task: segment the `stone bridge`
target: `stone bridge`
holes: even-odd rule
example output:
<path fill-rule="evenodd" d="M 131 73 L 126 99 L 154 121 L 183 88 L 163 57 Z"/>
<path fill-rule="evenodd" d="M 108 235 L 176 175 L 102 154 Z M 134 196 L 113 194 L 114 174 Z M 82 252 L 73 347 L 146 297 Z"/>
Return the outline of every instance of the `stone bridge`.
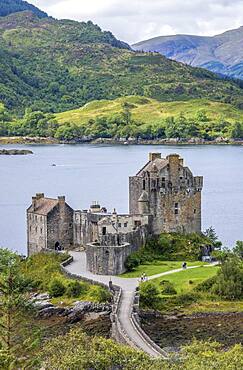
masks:
<path fill-rule="evenodd" d="M 115 290 L 114 297 L 113 312 L 111 317 L 112 323 L 112 334 L 113 338 L 120 342 L 131 346 L 136 349 L 141 350 L 153 357 L 167 357 L 167 353 L 154 343 L 142 329 L 140 325 L 136 308 L 138 304 L 138 300 L 136 298 L 136 293 L 139 282 L 138 278 L 123 278 L 116 276 L 111 277 L 102 275 L 96 275 L 86 270 L 86 256 L 85 252 L 70 252 L 70 259 L 62 264 L 62 268 L 65 273 L 71 277 L 88 281 L 95 284 L 99 284 L 107 288 L 112 280 L 112 284 Z M 176 269 L 149 277 L 149 280 L 181 271 L 183 269 Z M 200 266 L 187 267 L 190 268 L 196 268 Z"/>

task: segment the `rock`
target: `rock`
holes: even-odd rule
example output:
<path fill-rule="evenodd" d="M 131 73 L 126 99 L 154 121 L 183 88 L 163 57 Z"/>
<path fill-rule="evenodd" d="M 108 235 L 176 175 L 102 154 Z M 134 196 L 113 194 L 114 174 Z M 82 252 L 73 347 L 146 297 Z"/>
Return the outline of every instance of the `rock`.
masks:
<path fill-rule="evenodd" d="M 29 150 L 21 150 L 13 149 L 9 150 L 4 149 L 0 150 L 0 155 L 24 155 L 33 154 L 33 152 Z"/>
<path fill-rule="evenodd" d="M 49 318 L 53 316 L 66 316 L 67 313 L 65 308 L 57 307 L 53 306 L 48 307 L 43 309 L 38 312 L 38 317 L 45 318 Z"/>

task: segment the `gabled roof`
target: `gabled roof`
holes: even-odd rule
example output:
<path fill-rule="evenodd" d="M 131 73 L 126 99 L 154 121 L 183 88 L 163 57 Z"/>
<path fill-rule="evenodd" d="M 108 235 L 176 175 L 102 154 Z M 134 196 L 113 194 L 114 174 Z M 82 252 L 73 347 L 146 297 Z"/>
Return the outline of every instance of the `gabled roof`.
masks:
<path fill-rule="evenodd" d="M 149 171 L 147 172 L 152 172 L 156 165 L 157 170 L 159 171 L 165 167 L 169 164 L 169 161 L 167 159 L 163 158 L 157 158 L 152 161 L 149 161 L 137 174 L 137 176 L 141 176 L 144 172 Z"/>
<path fill-rule="evenodd" d="M 59 204 L 58 199 L 46 198 L 43 198 L 36 200 L 36 206 L 35 211 L 32 204 L 28 209 L 28 212 L 30 212 L 45 216 L 46 216 Z"/>

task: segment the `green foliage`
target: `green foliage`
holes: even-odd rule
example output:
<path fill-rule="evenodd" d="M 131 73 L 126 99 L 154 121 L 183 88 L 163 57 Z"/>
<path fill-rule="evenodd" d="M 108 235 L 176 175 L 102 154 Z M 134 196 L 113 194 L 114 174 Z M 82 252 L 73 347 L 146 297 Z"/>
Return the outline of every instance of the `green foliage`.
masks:
<path fill-rule="evenodd" d="M 25 366 L 30 365 L 31 361 L 30 356 L 38 339 L 38 334 L 33 330 L 29 333 L 28 328 L 29 320 L 32 313 L 32 308 L 28 300 L 29 284 L 21 270 L 21 258 L 8 250 L 0 249 L 0 327 L 0 365 L 1 369 L 26 368 Z"/>
<path fill-rule="evenodd" d="M 211 242 L 206 236 L 195 233 L 190 234 L 168 233 L 162 233 L 159 237 L 148 240 L 145 246 L 138 251 L 132 254 L 127 258 L 126 265 L 127 267 L 136 268 L 140 264 L 145 264 L 156 260 L 179 261 L 187 260 L 188 261 L 193 261 L 200 260 L 201 256 L 201 248 L 205 245 L 210 245 Z"/>
<path fill-rule="evenodd" d="M 240 258 L 243 259 L 243 241 L 238 241 L 237 240 L 236 245 L 233 250 L 233 253 Z"/>
<path fill-rule="evenodd" d="M 66 288 L 62 281 L 56 278 L 55 278 L 50 282 L 48 291 L 51 297 L 59 297 L 63 296 L 66 290 Z"/>
<path fill-rule="evenodd" d="M 70 281 L 68 285 L 66 290 L 66 294 L 68 297 L 72 297 L 76 298 L 80 296 L 82 292 L 88 291 L 86 285 L 81 283 L 77 281 Z"/>
<path fill-rule="evenodd" d="M 243 298 L 243 261 L 239 258 L 235 257 L 231 257 L 226 259 L 223 263 L 219 272 L 218 272 L 216 280 L 214 284 L 211 289 L 212 293 L 217 294 L 222 297 L 228 299 L 234 300 Z"/>
<path fill-rule="evenodd" d="M 94 300 L 100 303 L 105 302 L 106 302 L 110 301 L 111 297 L 111 296 L 110 292 L 106 289 L 102 287 L 96 285 L 92 291 L 91 296 L 93 299 Z"/>
<path fill-rule="evenodd" d="M 131 370 L 135 369 L 140 370 L 146 369 L 151 370 L 209 370 L 218 369 L 225 370 L 242 368 L 243 364 L 242 345 L 235 345 L 226 352 L 219 343 L 213 342 L 202 342 L 194 340 L 191 344 L 182 348 L 180 356 L 171 356 L 168 360 L 160 359 L 154 359 L 143 353 L 130 348 L 102 338 L 92 338 L 88 337 L 80 330 L 76 329 L 65 335 L 53 339 L 46 344 L 43 350 L 40 354 L 40 359 L 43 367 L 52 370 L 71 370 L 82 369 L 105 370 L 112 369 Z"/>
<path fill-rule="evenodd" d="M 202 69 L 190 67 L 167 59 L 161 55 L 154 53 L 144 53 L 132 51 L 127 44 L 118 40 L 109 32 L 104 32 L 90 21 L 86 23 L 67 20 L 56 20 L 48 17 L 40 19 L 33 15 L 22 12 L 0 18 L 0 73 L 1 77 L 0 90 L 0 100 L 10 109 L 18 113 L 27 107 L 31 107 L 33 111 L 58 112 L 82 106 L 86 103 L 93 100 L 112 99 L 127 95 L 142 95 L 162 101 L 188 100 L 206 98 L 210 100 L 232 103 L 236 106 L 241 106 L 243 91 L 237 83 L 226 81 L 211 73 Z M 192 126 L 190 130 L 195 131 Z"/>
<path fill-rule="evenodd" d="M 140 285 L 140 303 L 141 307 L 154 308 L 156 308 L 159 301 L 159 296 L 160 292 L 159 289 L 155 283 L 151 281 L 147 281 L 149 282 L 145 282 Z"/>
<path fill-rule="evenodd" d="M 173 295 L 177 294 L 177 292 L 175 288 L 173 283 L 167 280 L 162 280 L 160 283 L 161 289 L 161 293 L 164 295 Z"/>
<path fill-rule="evenodd" d="M 0 0 L 0 16 L 6 16 L 12 13 L 24 11 L 30 11 L 40 18 L 47 17 L 48 15 L 44 12 L 40 10 L 36 7 L 33 5 L 21 0 Z"/>
<path fill-rule="evenodd" d="M 128 272 L 132 271 L 137 267 L 138 267 L 140 263 L 140 259 L 139 258 L 136 254 L 131 254 L 133 255 L 128 256 L 125 262 L 125 267 Z"/>

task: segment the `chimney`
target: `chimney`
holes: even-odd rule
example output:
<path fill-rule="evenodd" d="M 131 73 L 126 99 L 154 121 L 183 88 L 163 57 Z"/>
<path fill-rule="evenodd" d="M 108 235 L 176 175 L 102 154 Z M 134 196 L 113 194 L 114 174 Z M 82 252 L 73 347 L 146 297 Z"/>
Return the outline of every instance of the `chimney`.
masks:
<path fill-rule="evenodd" d="M 158 158 L 159 159 L 161 159 L 161 153 L 149 153 L 149 161 L 153 161 Z"/>
<path fill-rule="evenodd" d="M 33 198 L 32 196 L 32 205 L 33 211 L 36 211 L 37 207 L 37 199 L 35 195 Z"/>
<path fill-rule="evenodd" d="M 65 203 L 65 196 L 58 196 L 58 199 L 59 205 L 64 205 Z"/>
<path fill-rule="evenodd" d="M 44 193 L 38 193 L 37 192 L 36 197 L 37 200 L 45 198 L 44 197 Z"/>

